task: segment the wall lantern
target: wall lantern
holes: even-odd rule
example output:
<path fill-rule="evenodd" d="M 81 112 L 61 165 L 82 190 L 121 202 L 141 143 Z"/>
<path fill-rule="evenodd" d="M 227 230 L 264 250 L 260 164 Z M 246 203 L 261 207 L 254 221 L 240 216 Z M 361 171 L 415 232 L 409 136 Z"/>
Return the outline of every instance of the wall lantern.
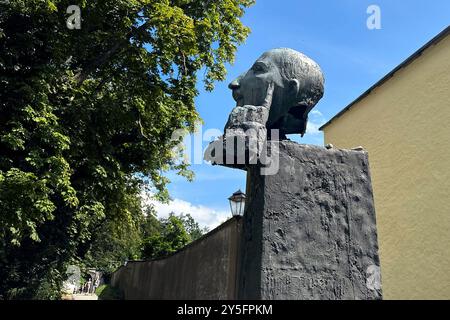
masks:
<path fill-rule="evenodd" d="M 244 193 L 240 190 L 239 190 L 235 192 L 228 198 L 230 205 L 231 211 L 233 216 L 243 216 L 245 207 L 245 201 L 246 197 Z"/>

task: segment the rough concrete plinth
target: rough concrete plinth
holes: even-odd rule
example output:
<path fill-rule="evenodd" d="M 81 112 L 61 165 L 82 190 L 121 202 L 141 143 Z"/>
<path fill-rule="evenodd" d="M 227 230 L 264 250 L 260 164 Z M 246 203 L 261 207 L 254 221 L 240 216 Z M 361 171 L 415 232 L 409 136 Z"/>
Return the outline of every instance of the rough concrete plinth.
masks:
<path fill-rule="evenodd" d="M 381 299 L 381 287 L 375 214 L 367 153 L 363 151 L 339 150 L 299 144 L 289 141 L 281 141 L 279 145 L 280 167 L 278 174 L 264 176 L 260 174 L 260 167 L 254 166 L 248 168 L 247 204 L 244 219 L 244 231 L 241 250 L 241 265 L 238 297 L 242 299 Z"/>

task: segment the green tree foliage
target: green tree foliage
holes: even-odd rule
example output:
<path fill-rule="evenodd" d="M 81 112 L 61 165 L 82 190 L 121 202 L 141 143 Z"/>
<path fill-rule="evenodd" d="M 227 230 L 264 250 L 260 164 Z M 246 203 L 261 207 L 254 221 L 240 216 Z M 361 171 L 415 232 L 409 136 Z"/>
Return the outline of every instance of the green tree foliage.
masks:
<path fill-rule="evenodd" d="M 189 243 L 201 237 L 205 231 L 200 228 L 198 224 L 189 214 L 177 216 L 171 213 L 168 218 L 159 220 L 159 226 L 150 234 L 145 238 L 144 238 L 142 250 L 142 257 L 146 259 L 162 258 L 175 252 L 182 248 Z M 150 217 L 152 225 L 155 221 L 151 217 Z"/>
<path fill-rule="evenodd" d="M 145 215 L 142 215 L 140 208 L 136 207 L 134 225 L 126 225 L 121 227 L 113 221 L 107 221 L 99 227 L 92 237 L 92 244 L 83 261 L 84 268 L 92 268 L 101 271 L 107 276 L 113 272 L 127 260 L 132 260 L 158 258 L 166 256 L 182 248 L 187 244 L 200 238 L 203 234 L 207 232 L 207 228 L 201 228 L 198 223 L 190 214 L 183 214 L 176 216 L 173 212 L 168 218 L 158 220 L 153 207 L 145 207 Z"/>
<path fill-rule="evenodd" d="M 142 214 L 140 208 L 136 206 L 133 213 L 134 218 L 132 224 L 123 224 L 119 221 L 111 221 L 105 220 L 99 228 L 92 235 L 90 248 L 83 260 L 84 267 L 93 268 L 104 273 L 105 275 L 109 275 L 127 260 L 132 259 L 140 259 L 142 242 L 143 237 L 142 228 L 145 218 Z"/>
<path fill-rule="evenodd" d="M 197 221 L 195 221 L 193 217 L 189 214 L 183 214 L 179 216 L 185 228 L 187 233 L 189 234 L 191 242 L 192 241 L 194 241 L 200 238 L 204 234 L 208 232 L 208 228 L 204 228 L 202 229 L 199 225 Z"/>
<path fill-rule="evenodd" d="M 176 127 L 191 130 L 199 119 L 194 103 L 198 70 L 205 70 L 204 83 L 210 91 L 214 81 L 225 79 L 225 63 L 232 61 L 237 47 L 247 37 L 248 29 L 238 20 L 253 0 L 101 0 L 97 1 L 41 0 L 11 0 L 0 2 L 0 295 L 4 298 L 57 298 L 67 265 L 84 257 L 90 248 L 92 235 L 100 228 L 112 230 L 120 226 L 127 230 L 138 222 L 134 209 L 141 206 L 137 195 L 145 183 L 155 188 L 160 199 L 168 199 L 164 171 L 172 169 L 187 177 L 192 178 L 187 166 L 176 161 L 171 134 Z M 66 27 L 67 7 L 73 4 L 81 6 L 81 30 L 70 30 Z"/>
<path fill-rule="evenodd" d="M 146 208 L 146 211 L 145 218 L 141 226 L 141 230 L 142 238 L 145 239 L 157 233 L 161 233 L 162 227 L 161 222 L 156 218 L 157 213 L 156 212 L 152 206 Z"/>
<path fill-rule="evenodd" d="M 153 235 L 161 233 L 162 228 L 162 224 L 156 217 L 156 213 L 152 206 L 143 208 L 146 214 L 142 214 L 142 208 L 136 206 L 134 211 L 135 217 L 132 225 L 122 225 L 116 221 L 106 221 L 94 234 L 92 238 L 92 244 L 83 261 L 83 265 L 88 268 L 94 268 L 99 271 L 103 272 L 104 276 L 108 277 L 114 271 L 127 260 L 136 260 L 142 258 L 142 248 L 144 240 Z"/>

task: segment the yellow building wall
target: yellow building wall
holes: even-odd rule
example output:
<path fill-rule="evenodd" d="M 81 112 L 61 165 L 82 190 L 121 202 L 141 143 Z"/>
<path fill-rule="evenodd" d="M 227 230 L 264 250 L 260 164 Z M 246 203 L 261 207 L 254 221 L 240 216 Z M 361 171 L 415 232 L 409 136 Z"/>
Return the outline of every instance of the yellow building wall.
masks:
<path fill-rule="evenodd" d="M 361 146 L 368 150 L 376 210 L 383 290 L 384 299 L 450 299 L 450 35 L 424 51 L 423 55 L 399 71 L 390 79 L 324 128 L 325 143 L 330 143 L 339 148 L 349 148 Z"/>

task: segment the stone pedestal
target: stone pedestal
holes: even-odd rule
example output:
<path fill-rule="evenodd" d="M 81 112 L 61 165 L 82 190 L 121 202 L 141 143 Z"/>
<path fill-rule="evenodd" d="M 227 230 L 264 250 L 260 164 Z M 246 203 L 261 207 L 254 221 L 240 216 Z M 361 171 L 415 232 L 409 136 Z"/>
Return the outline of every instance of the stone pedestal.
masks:
<path fill-rule="evenodd" d="M 289 141 L 280 141 L 279 146 L 279 172 L 274 175 L 261 175 L 259 166 L 248 167 L 247 200 L 241 251 L 241 264 L 239 281 L 238 298 L 243 299 L 381 299 L 381 286 L 375 215 L 367 152 L 361 151 L 339 150 L 299 144 Z"/>

